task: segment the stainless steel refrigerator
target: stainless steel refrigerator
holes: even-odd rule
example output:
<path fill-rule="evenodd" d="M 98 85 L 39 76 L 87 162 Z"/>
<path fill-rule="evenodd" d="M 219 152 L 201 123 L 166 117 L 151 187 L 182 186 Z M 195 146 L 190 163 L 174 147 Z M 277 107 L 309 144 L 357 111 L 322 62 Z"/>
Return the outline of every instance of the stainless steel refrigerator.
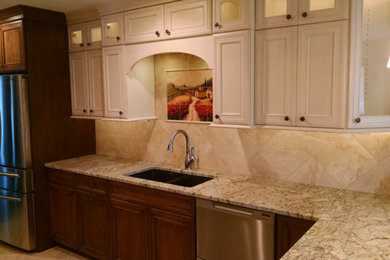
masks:
<path fill-rule="evenodd" d="M 20 248 L 27 250 L 31 250 L 35 248 L 34 205 L 34 196 L 32 162 L 31 149 L 28 95 L 27 79 L 25 75 L 20 74 L 16 75 L 4 75 L 0 76 L 0 180 L 0 240 Z"/>

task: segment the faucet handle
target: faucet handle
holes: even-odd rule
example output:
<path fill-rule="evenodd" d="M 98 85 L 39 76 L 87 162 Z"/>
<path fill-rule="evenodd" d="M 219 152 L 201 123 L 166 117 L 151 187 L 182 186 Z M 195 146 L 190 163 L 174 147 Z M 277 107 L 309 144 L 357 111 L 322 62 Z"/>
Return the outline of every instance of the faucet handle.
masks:
<path fill-rule="evenodd" d="M 191 156 L 194 160 L 195 159 L 194 154 L 194 147 L 191 147 Z"/>

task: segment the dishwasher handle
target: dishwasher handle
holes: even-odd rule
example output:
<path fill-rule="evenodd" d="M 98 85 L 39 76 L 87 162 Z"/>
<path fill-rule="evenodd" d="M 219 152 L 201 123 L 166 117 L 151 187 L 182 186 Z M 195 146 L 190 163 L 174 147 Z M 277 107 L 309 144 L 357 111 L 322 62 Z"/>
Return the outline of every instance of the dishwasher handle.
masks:
<path fill-rule="evenodd" d="M 212 205 L 217 209 L 226 211 L 239 214 L 249 216 L 253 216 L 253 213 L 251 212 L 246 211 L 233 208 L 231 208 L 229 207 L 216 204 Z"/>

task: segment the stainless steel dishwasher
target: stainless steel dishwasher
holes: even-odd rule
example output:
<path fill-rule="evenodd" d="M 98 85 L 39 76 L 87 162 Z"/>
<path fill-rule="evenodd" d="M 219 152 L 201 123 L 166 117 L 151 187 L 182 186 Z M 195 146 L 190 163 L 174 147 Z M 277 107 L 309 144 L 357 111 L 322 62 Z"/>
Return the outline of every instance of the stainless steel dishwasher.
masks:
<path fill-rule="evenodd" d="M 197 199 L 196 204 L 197 238 L 197 260 L 269 260 L 274 259 L 274 234 L 275 216 L 271 213 L 228 205 L 201 199 Z"/>

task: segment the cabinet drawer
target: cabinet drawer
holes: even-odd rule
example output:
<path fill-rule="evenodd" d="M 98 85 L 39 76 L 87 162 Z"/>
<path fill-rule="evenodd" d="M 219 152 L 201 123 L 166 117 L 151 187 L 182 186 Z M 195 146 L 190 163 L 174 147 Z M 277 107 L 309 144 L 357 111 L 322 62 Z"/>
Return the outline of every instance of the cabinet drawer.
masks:
<path fill-rule="evenodd" d="M 191 197 L 172 193 L 163 191 L 156 190 L 133 185 L 120 183 L 116 182 L 111 182 L 110 187 L 110 191 L 111 197 L 123 200 L 137 202 L 156 208 L 163 209 L 173 212 L 188 216 L 194 216 L 195 210 L 195 199 Z"/>
<path fill-rule="evenodd" d="M 48 169 L 48 175 L 49 181 L 50 183 L 54 183 L 65 186 L 72 187 L 73 187 L 74 183 L 74 175 L 73 173 L 61 170 L 53 169 Z"/>
<path fill-rule="evenodd" d="M 88 176 L 81 175 L 77 176 L 77 188 L 81 190 L 84 190 L 90 192 L 102 194 L 107 194 L 108 188 L 108 182 L 107 180 L 89 176 Z"/>

